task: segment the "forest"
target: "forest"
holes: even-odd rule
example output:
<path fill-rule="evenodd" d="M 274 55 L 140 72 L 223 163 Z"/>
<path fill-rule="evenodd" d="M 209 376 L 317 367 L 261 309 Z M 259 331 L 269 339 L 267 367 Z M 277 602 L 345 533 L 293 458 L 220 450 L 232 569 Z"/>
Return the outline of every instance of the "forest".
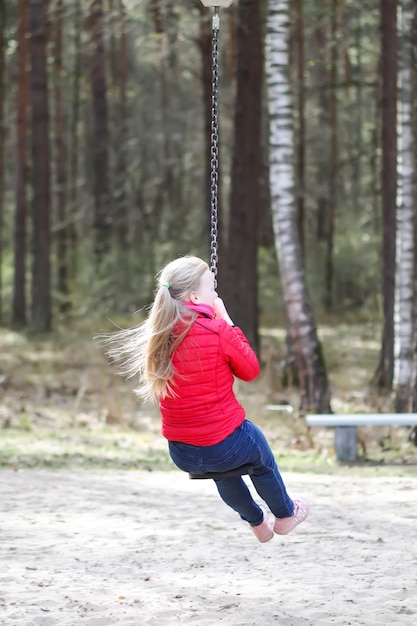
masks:
<path fill-rule="evenodd" d="M 357 371 L 366 371 L 359 384 L 374 401 L 358 410 L 414 412 L 417 404 L 416 349 L 416 166 L 417 3 L 410 0 L 238 0 L 216 10 L 197 0 L 0 0 L 0 284 L 1 366 L 5 416 L 17 409 L 10 390 L 19 376 L 14 369 L 18 345 L 70 355 L 71 347 L 62 343 L 82 336 L 87 343 L 112 320 L 126 326 L 152 302 L 156 274 L 166 262 L 183 254 L 195 254 L 215 262 L 219 290 L 231 314 L 255 348 L 271 380 L 270 398 L 294 397 L 297 412 L 330 413 L 341 406 L 331 381 L 346 352 L 358 360 L 344 386 L 354 397 Z M 374 344 L 372 360 L 363 365 L 349 350 L 369 340 Z M 81 402 L 84 383 L 76 384 L 73 394 Z M 325 341 L 329 327 L 333 345 Z"/>

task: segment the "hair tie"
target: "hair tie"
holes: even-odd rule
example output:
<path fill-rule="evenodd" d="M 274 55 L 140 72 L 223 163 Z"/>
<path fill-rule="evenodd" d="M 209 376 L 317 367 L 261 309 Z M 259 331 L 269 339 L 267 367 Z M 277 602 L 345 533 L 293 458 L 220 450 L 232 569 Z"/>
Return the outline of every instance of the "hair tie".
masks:
<path fill-rule="evenodd" d="M 170 289 L 170 285 L 167 281 L 166 283 L 162 283 L 161 287 L 162 286 L 165 287 L 169 290 Z"/>

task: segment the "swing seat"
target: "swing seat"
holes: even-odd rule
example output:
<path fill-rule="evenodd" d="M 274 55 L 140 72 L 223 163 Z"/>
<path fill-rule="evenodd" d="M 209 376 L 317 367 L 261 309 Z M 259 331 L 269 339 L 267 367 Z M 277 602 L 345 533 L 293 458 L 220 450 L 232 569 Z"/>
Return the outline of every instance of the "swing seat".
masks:
<path fill-rule="evenodd" d="M 209 472 L 201 474 L 189 473 L 189 478 L 193 480 L 198 479 L 220 479 L 238 477 L 244 475 L 252 475 L 254 470 L 253 471 L 253 466 L 249 464 L 245 464 L 235 469 L 223 472 Z"/>

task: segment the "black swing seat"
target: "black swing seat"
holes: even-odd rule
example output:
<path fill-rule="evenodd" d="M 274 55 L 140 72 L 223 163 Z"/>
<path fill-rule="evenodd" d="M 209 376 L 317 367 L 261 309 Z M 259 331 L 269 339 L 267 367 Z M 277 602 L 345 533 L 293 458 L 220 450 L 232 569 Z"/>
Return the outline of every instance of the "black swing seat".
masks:
<path fill-rule="evenodd" d="M 254 470 L 253 471 L 253 466 L 249 464 L 245 464 L 237 468 L 228 471 L 222 472 L 209 472 L 201 474 L 189 473 L 189 478 L 194 480 L 195 479 L 219 479 L 237 477 L 244 475 L 252 475 Z"/>

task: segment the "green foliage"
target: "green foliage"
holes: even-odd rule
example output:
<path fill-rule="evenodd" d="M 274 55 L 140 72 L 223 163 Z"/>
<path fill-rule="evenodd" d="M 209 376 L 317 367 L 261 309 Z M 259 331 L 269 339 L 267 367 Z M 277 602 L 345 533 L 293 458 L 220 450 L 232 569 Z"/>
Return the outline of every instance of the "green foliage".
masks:
<path fill-rule="evenodd" d="M 259 252 L 259 297 L 260 317 L 262 325 L 274 325 L 281 323 L 283 314 L 282 307 L 280 284 L 280 280 L 276 255 L 273 248 L 260 247 Z"/>
<path fill-rule="evenodd" d="M 334 299 L 333 314 L 342 318 L 355 312 L 358 316 L 362 312 L 370 318 L 377 318 L 381 315 L 380 306 L 380 299 L 381 269 L 379 253 L 380 237 L 356 228 L 352 228 L 337 235 L 335 242 L 334 287 L 333 295 Z M 324 285 L 322 271 L 326 244 L 322 243 L 308 251 L 308 277 L 315 309 L 319 317 L 324 313 Z"/>
<path fill-rule="evenodd" d="M 75 268 L 70 277 L 71 314 L 75 316 L 98 312 L 125 313 L 146 306 L 152 297 L 154 275 L 166 261 L 180 254 L 193 253 L 207 257 L 210 237 L 205 201 L 207 167 L 203 91 L 201 76 L 202 55 L 199 43 L 200 11 L 183 0 L 169 13 L 166 3 L 161 3 L 165 32 L 156 34 L 149 2 L 127 3 L 128 58 L 125 119 L 120 118 L 120 87 L 109 71 L 112 64 L 110 37 L 119 45 L 120 24 L 106 14 L 107 74 L 110 129 L 110 171 L 112 248 L 104 264 L 98 267 L 93 252 L 92 118 L 90 84 L 90 36 L 86 26 L 90 3 L 80 3 L 80 15 L 75 15 L 76 2 L 65 0 L 65 24 L 62 85 L 67 125 L 65 139 L 69 162 L 77 158 L 76 180 L 68 180 L 67 196 L 77 202 L 68 210 L 76 231 Z M 305 194 L 306 266 L 313 303 L 321 315 L 324 293 L 325 230 L 319 235 L 320 207 L 329 201 L 329 94 L 336 90 L 338 154 L 334 262 L 334 300 L 336 313 L 368 311 L 373 316 L 379 311 L 381 233 L 379 184 L 379 4 L 369 2 L 365 7 L 349 0 L 345 4 L 336 43 L 331 40 L 332 4 L 320 4 L 310 1 L 304 3 L 306 138 L 306 177 Z M 234 58 L 231 11 L 224 10 L 221 19 L 220 46 L 221 220 L 227 225 L 235 105 Z M 10 318 L 13 275 L 15 132 L 9 132 L 6 137 L 3 278 L 3 297 L 6 321 Z M 259 293 L 262 318 L 274 323 L 282 317 L 280 287 L 274 249 L 259 249 Z M 7 2 L 7 94 L 5 127 L 13 129 L 17 89 L 13 79 L 16 63 L 16 3 Z M 56 215 L 54 206 L 52 228 L 54 243 L 52 254 L 55 318 L 63 301 L 57 287 Z M 120 198 L 125 193 L 127 205 L 127 244 L 119 243 Z M 338 48 L 336 85 L 329 84 L 329 55 L 334 43 Z M 80 91 L 79 117 L 72 136 L 77 79 Z M 293 95 L 298 95 L 294 54 L 291 59 Z M 57 80 L 50 71 L 51 117 L 53 121 L 53 89 Z M 76 74 L 78 53 L 82 61 L 81 75 Z M 57 184 L 55 180 L 50 184 L 55 203 Z M 28 292 L 30 288 L 31 261 L 28 257 Z M 55 13 L 49 14 L 52 37 Z M 51 71 L 53 45 L 49 46 Z M 30 250 L 30 225 L 28 220 L 28 246 Z M 116 170 L 124 163 L 121 173 Z"/>
<path fill-rule="evenodd" d="M 379 259 L 379 252 L 380 238 L 363 232 L 354 232 L 352 230 L 344 235 L 338 235 L 336 242 L 336 257 L 335 294 L 336 309 L 347 310 L 359 310 L 364 309 L 375 314 L 380 313 L 379 308 L 379 287 L 381 283 L 381 269 Z"/>

